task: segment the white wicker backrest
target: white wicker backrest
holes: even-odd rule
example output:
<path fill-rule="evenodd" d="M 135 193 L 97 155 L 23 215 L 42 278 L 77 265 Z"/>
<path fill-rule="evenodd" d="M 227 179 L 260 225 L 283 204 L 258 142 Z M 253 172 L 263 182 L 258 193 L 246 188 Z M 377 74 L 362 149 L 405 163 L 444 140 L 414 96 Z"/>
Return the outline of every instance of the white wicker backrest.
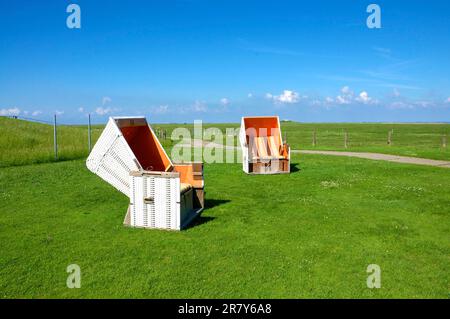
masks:
<path fill-rule="evenodd" d="M 86 162 L 87 168 L 117 189 L 126 195 L 130 197 L 129 173 L 132 171 L 136 171 L 141 170 L 140 164 L 135 157 L 128 144 L 123 136 L 114 119 L 110 118 L 105 128 L 91 152 Z"/>

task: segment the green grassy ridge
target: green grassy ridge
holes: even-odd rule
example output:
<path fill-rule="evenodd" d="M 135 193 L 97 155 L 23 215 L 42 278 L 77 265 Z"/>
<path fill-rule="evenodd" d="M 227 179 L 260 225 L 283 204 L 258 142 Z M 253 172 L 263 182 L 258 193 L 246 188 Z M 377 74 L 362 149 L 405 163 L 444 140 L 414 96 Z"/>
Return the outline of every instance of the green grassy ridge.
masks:
<path fill-rule="evenodd" d="M 0 167 L 16 166 L 50 162 L 55 162 L 54 153 L 53 125 L 38 123 L 22 120 L 0 117 Z M 89 154 L 88 145 L 88 133 L 87 126 L 77 125 L 57 125 L 58 161 L 86 158 Z M 91 129 L 92 146 L 96 142 L 105 125 L 93 125 Z M 170 141 L 163 141 L 163 145 L 166 147 L 171 145 Z"/>
<path fill-rule="evenodd" d="M 311 123 L 281 122 L 282 132 L 287 135 L 287 139 L 292 149 L 340 150 L 372 152 L 446 160 L 450 160 L 450 144 L 446 148 L 441 148 L 441 139 L 445 134 L 450 142 L 450 124 L 388 124 L 366 123 Z M 0 167 L 49 162 L 54 161 L 53 140 L 53 129 L 51 125 L 0 117 Z M 72 126 L 58 126 L 58 148 L 59 160 L 65 160 L 85 158 L 88 154 L 87 127 L 80 125 Z M 171 147 L 178 141 L 171 141 L 170 137 L 174 128 L 187 128 L 194 137 L 192 124 L 151 124 L 154 129 L 167 129 L 168 140 L 160 140 L 166 149 Z M 239 128 L 239 123 L 222 123 L 220 124 L 203 124 L 204 129 L 217 128 L 225 133 L 226 128 Z M 92 144 L 98 139 L 104 126 L 95 124 L 92 128 Z M 387 146 L 387 135 L 389 130 L 393 130 L 392 145 Z M 344 131 L 348 131 L 349 147 L 344 149 Z M 315 129 L 317 133 L 317 145 L 312 147 L 312 134 Z M 225 137 L 218 141 L 223 142 Z M 235 146 L 237 142 L 235 137 Z"/>
<path fill-rule="evenodd" d="M 101 298 L 208 298 L 430 298 L 448 298 L 450 242 L 450 191 L 447 186 L 450 172 L 437 168 L 381 162 L 351 158 L 338 158 L 314 155 L 294 155 L 292 160 L 296 167 L 290 175 L 246 176 L 238 164 L 205 164 L 206 200 L 207 208 L 194 226 L 182 232 L 134 229 L 121 226 L 128 203 L 127 198 L 87 170 L 81 160 L 31 166 L 0 168 L 0 240 L 2 247 L 0 258 L 0 297 Z M 373 263 L 380 264 L 382 272 L 382 289 L 366 288 L 366 266 Z M 67 289 L 66 284 L 66 267 L 73 263 L 80 265 L 82 273 L 81 289 Z"/>
<path fill-rule="evenodd" d="M 0 118 L 0 149 L 2 150 L 0 154 L 0 167 L 49 162 L 54 161 L 53 125 L 37 123 L 21 120 L 5 118 Z M 74 159 L 86 157 L 88 153 L 88 136 L 86 128 L 67 126 L 57 126 L 58 151 L 60 160 Z M 96 127 L 92 129 L 93 140 L 96 140 L 101 132 L 102 128 Z"/>

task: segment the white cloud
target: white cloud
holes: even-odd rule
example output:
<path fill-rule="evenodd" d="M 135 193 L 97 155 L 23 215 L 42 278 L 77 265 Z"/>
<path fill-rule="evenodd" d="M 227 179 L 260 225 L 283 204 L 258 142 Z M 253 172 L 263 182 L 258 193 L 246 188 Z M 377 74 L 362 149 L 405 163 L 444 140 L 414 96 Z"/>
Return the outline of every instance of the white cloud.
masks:
<path fill-rule="evenodd" d="M 392 59 L 391 57 L 392 53 L 391 49 L 387 48 L 379 47 L 373 47 L 373 48 L 378 56 L 388 59 Z"/>
<path fill-rule="evenodd" d="M 38 116 L 42 114 L 43 112 L 39 110 L 36 110 L 32 112 L 32 116 Z"/>
<path fill-rule="evenodd" d="M 55 115 L 59 116 L 64 114 L 64 111 L 62 111 L 56 110 L 55 113 Z"/>
<path fill-rule="evenodd" d="M 336 97 L 336 103 L 342 105 L 350 104 L 353 100 L 354 96 L 354 92 L 350 90 L 349 86 L 343 86 L 345 87 L 341 88 L 341 94 Z"/>
<path fill-rule="evenodd" d="M 229 104 L 230 103 L 229 99 L 225 98 L 222 98 L 220 101 L 221 104 L 225 106 Z"/>
<path fill-rule="evenodd" d="M 403 99 L 403 100 L 391 102 L 388 106 L 391 109 L 407 109 L 426 108 L 435 107 L 439 105 L 440 104 L 435 101 L 426 100 L 412 101 L 407 99 Z"/>
<path fill-rule="evenodd" d="M 398 89 L 396 88 L 394 88 L 393 92 L 393 96 L 396 97 L 400 97 L 401 94 L 400 93 Z"/>
<path fill-rule="evenodd" d="M 83 107 L 79 107 L 78 110 L 81 114 L 82 113 L 84 112 L 84 108 Z"/>
<path fill-rule="evenodd" d="M 3 116 L 18 116 L 21 112 L 22 111 L 18 108 L 16 107 L 14 108 L 4 109 L 0 109 L 0 115 Z"/>
<path fill-rule="evenodd" d="M 393 102 L 388 105 L 390 109 L 412 109 L 413 107 L 413 105 L 405 102 L 399 101 L 395 101 L 397 102 Z"/>
<path fill-rule="evenodd" d="M 113 112 L 113 109 L 109 107 L 106 108 L 102 107 L 97 107 L 95 111 L 96 114 L 101 115 L 101 116 L 106 115 Z"/>
<path fill-rule="evenodd" d="M 341 104 L 342 105 L 346 104 L 350 104 L 351 100 L 351 99 L 347 98 L 349 97 L 338 95 L 336 98 L 336 100 L 337 104 Z"/>
<path fill-rule="evenodd" d="M 379 47 L 373 47 L 374 50 L 380 53 L 389 54 L 391 53 L 391 49 L 387 48 Z"/>
<path fill-rule="evenodd" d="M 205 102 L 203 101 L 196 100 L 193 106 L 193 110 L 196 112 L 206 112 L 207 110 L 207 106 Z"/>
<path fill-rule="evenodd" d="M 152 110 L 151 112 L 155 114 L 163 114 L 168 112 L 169 110 L 169 106 L 167 105 L 161 105 L 157 107 Z"/>
<path fill-rule="evenodd" d="M 448 97 L 445 102 L 446 103 L 450 103 L 450 97 Z"/>
<path fill-rule="evenodd" d="M 295 103 L 299 101 L 299 96 L 296 92 L 288 90 L 284 90 L 282 94 L 274 98 L 278 101 L 282 103 Z"/>
<path fill-rule="evenodd" d="M 342 92 L 336 97 L 335 102 L 340 105 L 346 105 L 351 104 L 357 102 L 357 103 L 368 104 L 374 104 L 378 103 L 378 101 L 369 96 L 369 94 L 365 91 L 361 91 L 358 96 L 355 97 L 355 95 L 353 91 L 348 87 L 350 86 L 344 86 L 340 91 Z M 327 98 L 329 103 L 331 104 L 332 100 L 331 98 Z"/>
<path fill-rule="evenodd" d="M 372 102 L 372 98 L 370 97 L 366 91 L 362 91 L 356 99 L 356 101 L 360 102 L 364 104 L 368 104 Z"/>
<path fill-rule="evenodd" d="M 113 101 L 112 100 L 110 97 L 106 96 L 105 95 L 102 99 L 102 106 L 104 106 L 109 103 Z"/>
<path fill-rule="evenodd" d="M 297 92 L 289 90 L 284 90 L 282 94 L 278 95 L 272 95 L 271 93 L 267 93 L 266 96 L 267 99 L 271 99 L 275 102 L 278 103 L 282 103 L 291 104 L 299 102 L 300 98 L 299 94 Z"/>
<path fill-rule="evenodd" d="M 248 93 L 247 97 L 250 98 L 254 97 L 253 96 L 253 94 L 252 93 Z"/>
<path fill-rule="evenodd" d="M 345 86 L 341 89 L 341 93 L 345 95 L 349 95 L 351 94 L 352 96 L 353 92 L 350 90 L 349 86 Z"/>
<path fill-rule="evenodd" d="M 427 108 L 434 105 L 434 103 L 430 101 L 417 101 L 413 103 L 415 104 L 413 105 L 418 106 L 423 108 Z"/>
<path fill-rule="evenodd" d="M 329 97 L 326 97 L 325 100 L 326 103 L 333 103 L 334 102 L 333 98 Z"/>
<path fill-rule="evenodd" d="M 316 99 L 312 101 L 311 100 L 311 105 L 314 106 L 321 106 L 322 104 L 322 102 L 320 100 Z"/>

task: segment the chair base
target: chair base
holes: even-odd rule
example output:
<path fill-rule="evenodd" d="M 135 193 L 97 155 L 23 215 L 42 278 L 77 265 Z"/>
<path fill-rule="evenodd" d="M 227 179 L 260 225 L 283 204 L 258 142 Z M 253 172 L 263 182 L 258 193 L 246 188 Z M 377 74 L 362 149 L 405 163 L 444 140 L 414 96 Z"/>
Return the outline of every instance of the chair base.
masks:
<path fill-rule="evenodd" d="M 189 224 L 195 220 L 196 218 L 200 216 L 204 209 L 203 207 L 199 208 L 194 208 L 193 210 L 189 211 L 188 215 L 180 226 L 180 229 L 160 228 L 153 227 L 137 226 L 132 226 L 131 223 L 131 219 L 130 206 L 128 206 L 127 212 L 124 218 L 123 225 L 127 227 L 137 228 L 148 229 L 155 229 L 164 230 L 175 231 L 182 230 L 188 228 Z"/>
<path fill-rule="evenodd" d="M 252 162 L 248 163 L 248 174 L 286 174 L 290 173 L 290 163 L 289 159 L 281 159 L 279 160 L 260 161 Z"/>

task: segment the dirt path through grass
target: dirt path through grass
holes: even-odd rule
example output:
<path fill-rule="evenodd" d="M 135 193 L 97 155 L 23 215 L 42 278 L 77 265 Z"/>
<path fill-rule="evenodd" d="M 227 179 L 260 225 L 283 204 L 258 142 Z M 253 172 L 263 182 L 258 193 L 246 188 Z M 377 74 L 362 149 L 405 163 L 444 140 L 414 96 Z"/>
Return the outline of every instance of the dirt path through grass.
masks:
<path fill-rule="evenodd" d="M 380 160 L 392 162 L 412 164 L 433 166 L 438 167 L 443 167 L 450 168 L 450 161 L 435 160 L 429 159 L 412 157 L 393 155 L 377 153 L 359 152 L 328 151 L 304 150 L 291 150 L 292 153 L 312 154 L 316 154 L 338 156 L 356 157 L 361 158 L 375 160 Z"/>
<path fill-rule="evenodd" d="M 400 163 L 423 165 L 438 167 L 450 168 L 450 161 L 439 160 L 435 160 L 422 158 L 394 155 L 378 153 L 360 152 L 331 151 L 312 150 L 291 150 L 292 153 L 309 154 L 315 154 L 337 156 L 356 157 L 365 159 L 378 160 Z M 205 147 L 210 147 L 232 149 L 240 149 L 239 147 L 227 146 L 224 147 L 222 144 L 206 141 L 202 141 L 194 140 L 193 145 L 195 147 L 199 147 L 201 144 Z"/>

